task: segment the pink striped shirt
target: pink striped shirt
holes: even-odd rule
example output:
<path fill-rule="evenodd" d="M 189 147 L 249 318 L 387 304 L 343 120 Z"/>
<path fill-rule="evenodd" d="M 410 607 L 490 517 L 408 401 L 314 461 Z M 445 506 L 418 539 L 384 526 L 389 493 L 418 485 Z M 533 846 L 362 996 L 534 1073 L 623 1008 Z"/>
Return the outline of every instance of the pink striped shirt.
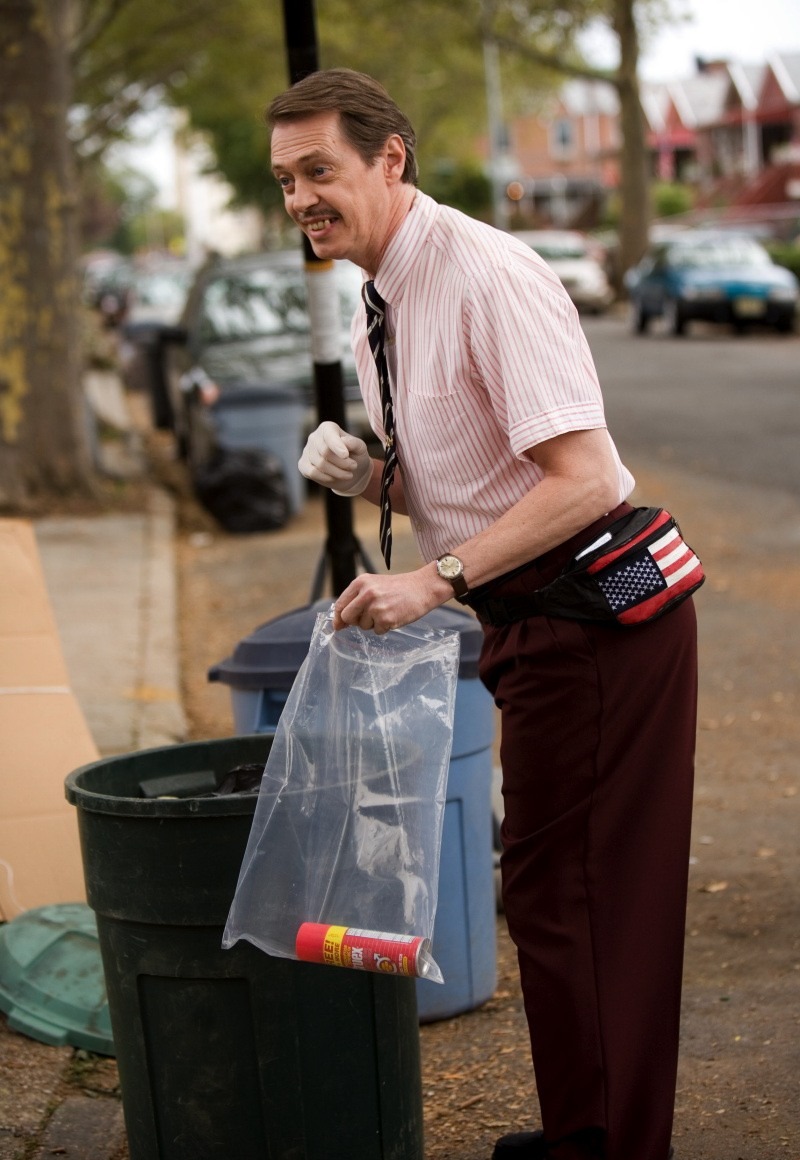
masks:
<path fill-rule="evenodd" d="M 574 307 L 556 275 L 530 248 L 508 234 L 472 219 L 418 192 L 410 212 L 389 244 L 374 283 L 387 304 L 388 358 L 394 403 L 396 447 L 409 514 L 421 556 L 429 561 L 490 526 L 539 482 L 543 472 L 523 454 L 538 443 L 568 431 L 606 428 L 601 392 L 590 352 Z M 351 336 L 365 405 L 375 434 L 383 436 L 377 375 L 366 335 L 364 308 L 354 315 Z M 611 444 L 618 471 L 620 503 L 630 492 L 635 482 Z"/>

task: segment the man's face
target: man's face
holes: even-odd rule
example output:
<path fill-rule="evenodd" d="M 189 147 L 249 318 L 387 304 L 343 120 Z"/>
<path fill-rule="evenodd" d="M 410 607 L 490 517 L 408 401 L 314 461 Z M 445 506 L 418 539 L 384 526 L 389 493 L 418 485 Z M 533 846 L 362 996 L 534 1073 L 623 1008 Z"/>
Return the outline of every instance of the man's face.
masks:
<path fill-rule="evenodd" d="M 273 171 L 283 191 L 287 212 L 309 238 L 317 256 L 324 259 L 348 258 L 374 275 L 392 228 L 392 191 L 397 185 L 396 138 L 391 138 L 373 165 L 368 165 L 343 135 L 337 112 L 324 112 L 301 120 L 276 124 L 272 133 L 271 147 Z"/>

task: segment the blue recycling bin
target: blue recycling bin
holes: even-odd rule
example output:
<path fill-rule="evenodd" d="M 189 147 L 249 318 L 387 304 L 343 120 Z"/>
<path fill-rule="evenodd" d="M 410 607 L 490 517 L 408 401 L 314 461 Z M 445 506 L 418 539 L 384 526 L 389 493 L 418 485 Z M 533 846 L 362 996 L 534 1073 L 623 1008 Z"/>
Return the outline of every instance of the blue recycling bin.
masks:
<path fill-rule="evenodd" d="M 429 627 L 455 629 L 460 633 L 460 660 L 456 694 L 454 728 L 444 816 L 438 899 L 432 950 L 446 980 L 443 985 L 420 979 L 416 981 L 419 1018 L 423 1023 L 449 1017 L 478 1007 L 494 994 L 497 976 L 491 792 L 495 719 L 492 699 L 478 678 L 478 662 L 483 632 L 474 617 L 462 610 L 443 606 L 426 615 L 419 622 Z M 210 668 L 208 678 L 230 686 L 235 729 L 238 735 L 274 732 L 295 677 L 307 654 L 317 614 L 329 610 L 329 600 L 321 600 L 268 621 L 237 645 L 231 656 Z"/>
<path fill-rule="evenodd" d="M 305 500 L 305 482 L 296 465 L 302 451 L 305 405 L 295 392 L 278 388 L 260 389 L 250 384 L 236 390 L 227 390 L 220 401 L 213 406 L 219 444 L 223 449 L 232 451 L 257 449 L 273 455 L 281 462 L 289 500 L 290 514 L 297 514 L 302 510 Z"/>

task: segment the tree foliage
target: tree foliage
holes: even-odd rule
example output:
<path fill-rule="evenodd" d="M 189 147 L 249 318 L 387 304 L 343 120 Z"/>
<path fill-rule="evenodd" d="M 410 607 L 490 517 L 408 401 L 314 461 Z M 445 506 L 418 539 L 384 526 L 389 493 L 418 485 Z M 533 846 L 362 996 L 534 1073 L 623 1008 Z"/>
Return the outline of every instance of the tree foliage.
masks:
<path fill-rule="evenodd" d="M 476 160 L 476 143 L 485 133 L 487 116 L 482 44 L 489 37 L 503 52 L 505 95 L 511 109 L 532 91 L 555 88 L 565 76 L 604 80 L 614 86 L 619 96 L 623 144 L 620 160 L 622 213 L 621 248 L 624 267 L 637 259 L 646 242 L 650 212 L 644 123 L 637 75 L 641 40 L 650 35 L 669 10 L 670 0 L 405 0 L 400 20 L 395 0 L 316 0 L 320 66 L 350 66 L 378 77 L 408 113 L 419 134 L 422 186 L 441 172 L 441 164 L 468 164 Z M 93 154 L 123 132 L 132 112 L 142 107 L 154 92 L 188 109 L 192 126 L 208 134 L 220 170 L 235 189 L 238 201 L 268 209 L 279 202 L 268 172 L 268 142 L 261 115 L 271 96 L 287 84 L 281 0 L 184 0 L 168 5 L 159 0 L 80 0 L 73 39 L 79 114 L 73 123 L 84 154 Z M 580 35 L 599 21 L 612 30 L 619 47 L 619 63 L 610 70 L 591 66 L 580 52 Z"/>
<path fill-rule="evenodd" d="M 227 0 L 223 5 L 214 0 L 181 0 L 167 4 L 160 0 L 75 0 L 70 54 L 74 73 L 76 111 L 72 122 L 73 136 L 83 157 L 102 153 L 113 140 L 124 137 L 131 117 L 151 103 L 154 95 L 172 100 L 188 78 L 204 68 L 209 55 L 209 46 L 219 41 L 242 45 L 250 31 L 244 25 L 244 16 L 257 10 L 256 0 Z"/>
<path fill-rule="evenodd" d="M 270 98 L 288 83 L 281 0 L 226 0 L 224 6 L 204 0 L 185 0 L 169 6 L 154 0 L 83 0 L 82 16 L 73 38 L 78 108 L 73 130 L 81 153 L 87 157 L 102 151 L 123 133 L 133 112 L 147 106 L 154 94 L 189 111 L 191 126 L 208 135 L 220 171 L 235 189 L 237 202 L 269 209 L 280 201 L 269 174 L 269 148 L 262 113 Z M 410 117 L 418 133 L 422 185 L 444 163 L 475 164 L 477 139 L 486 131 L 486 104 L 479 4 L 472 0 L 405 0 L 400 21 L 395 0 L 316 0 L 320 67 L 349 67 L 370 73 L 382 81 Z M 523 82 L 526 88 L 553 84 L 553 78 L 530 65 L 511 63 L 506 80 L 511 87 Z"/>

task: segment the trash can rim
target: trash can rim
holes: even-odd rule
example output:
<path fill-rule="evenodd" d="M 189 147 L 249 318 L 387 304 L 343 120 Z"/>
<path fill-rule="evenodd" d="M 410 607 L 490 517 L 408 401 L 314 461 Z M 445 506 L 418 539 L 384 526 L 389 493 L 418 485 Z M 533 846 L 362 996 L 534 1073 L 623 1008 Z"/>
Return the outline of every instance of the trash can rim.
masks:
<path fill-rule="evenodd" d="M 230 655 L 211 666 L 207 671 L 207 680 L 250 691 L 291 689 L 300 667 L 307 654 L 316 616 L 325 613 L 332 605 L 328 598 L 298 606 L 258 625 L 236 645 Z M 451 621 L 447 627 L 458 627 L 460 646 L 458 675 L 460 680 L 473 680 L 479 677 L 479 659 L 483 637 L 480 622 L 465 609 L 443 606 L 426 615 L 428 619 Z M 304 631 L 294 630 L 296 626 L 304 626 Z"/>
<path fill-rule="evenodd" d="M 151 758 L 156 761 L 159 754 L 163 754 L 165 746 L 105 757 L 77 768 L 67 775 L 64 782 L 65 796 L 68 802 L 84 812 L 148 818 L 215 817 L 226 815 L 253 815 L 258 792 L 234 794 L 216 797 L 210 796 L 164 797 L 158 798 L 101 792 L 81 784 L 87 775 L 118 763 L 136 761 L 145 764 Z M 209 746 L 221 748 L 227 744 L 251 740 L 262 744 L 270 739 L 267 733 L 229 738 L 181 743 L 167 748 L 196 749 L 199 753 Z"/>

